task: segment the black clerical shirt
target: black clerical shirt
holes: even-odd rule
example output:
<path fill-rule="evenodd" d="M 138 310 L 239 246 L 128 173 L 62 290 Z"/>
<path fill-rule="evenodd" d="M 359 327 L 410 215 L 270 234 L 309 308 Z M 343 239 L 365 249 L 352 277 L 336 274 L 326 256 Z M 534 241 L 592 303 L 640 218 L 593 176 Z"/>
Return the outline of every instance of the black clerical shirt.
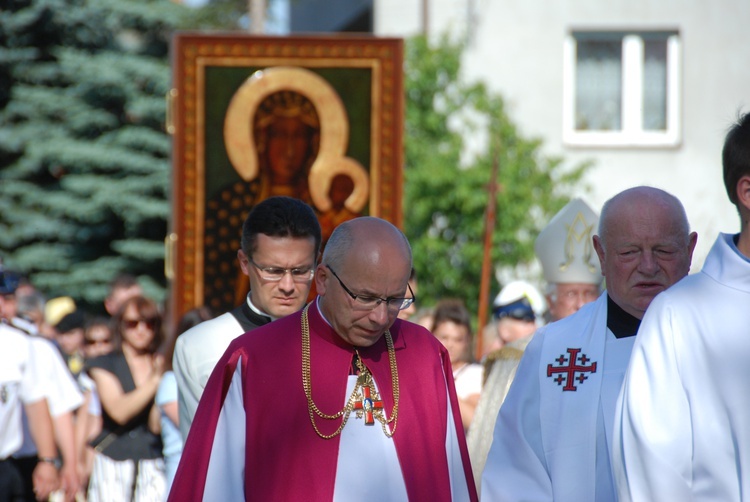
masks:
<path fill-rule="evenodd" d="M 640 320 L 625 311 L 618 305 L 607 294 L 607 326 L 618 339 L 636 335 L 641 322 Z"/>

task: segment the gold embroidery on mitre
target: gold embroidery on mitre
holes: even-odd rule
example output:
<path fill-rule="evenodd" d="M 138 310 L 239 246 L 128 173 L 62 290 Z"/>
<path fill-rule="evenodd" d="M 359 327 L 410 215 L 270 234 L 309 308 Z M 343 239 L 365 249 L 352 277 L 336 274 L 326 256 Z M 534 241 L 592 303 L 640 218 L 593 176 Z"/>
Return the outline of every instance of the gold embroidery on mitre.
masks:
<path fill-rule="evenodd" d="M 591 236 L 593 230 L 594 224 L 588 225 L 581 211 L 579 211 L 570 225 L 565 225 L 567 232 L 564 249 L 566 262 L 560 264 L 560 271 L 564 271 L 570 267 L 576 257 L 576 247 L 582 245 L 579 243 L 583 242 L 583 248 L 581 258 L 583 262 L 592 274 L 597 270 L 591 262 L 593 251 Z"/>

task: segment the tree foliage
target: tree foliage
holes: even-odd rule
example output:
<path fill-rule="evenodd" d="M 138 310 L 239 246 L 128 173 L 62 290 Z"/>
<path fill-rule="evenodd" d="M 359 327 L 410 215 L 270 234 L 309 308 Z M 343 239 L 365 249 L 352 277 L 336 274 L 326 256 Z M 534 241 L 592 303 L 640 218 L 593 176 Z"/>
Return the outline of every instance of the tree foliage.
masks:
<path fill-rule="evenodd" d="M 248 0 L 209 0 L 202 6 L 196 9 L 194 17 L 200 20 L 200 25 L 205 28 L 220 30 L 232 30 L 247 29 L 241 25 L 243 21 L 247 22 L 246 18 L 248 11 Z"/>
<path fill-rule="evenodd" d="M 580 180 L 587 166 L 565 166 L 561 159 L 543 155 L 540 140 L 523 138 L 507 115 L 502 98 L 492 93 L 482 84 L 465 84 L 460 78 L 462 46 L 443 38 L 432 47 L 423 36 L 408 41 L 406 58 L 405 211 L 405 231 L 412 244 L 419 285 L 420 305 L 430 305 L 442 298 L 461 298 L 473 313 L 478 309 L 483 254 L 486 210 L 493 162 L 497 161 L 499 169 L 496 203 L 496 222 L 493 232 L 492 263 L 497 267 L 515 267 L 533 260 L 533 242 L 540 229 L 569 199 L 568 192 Z M 492 293 L 496 294 L 499 288 L 493 274 Z"/>
<path fill-rule="evenodd" d="M 165 96 L 170 86 L 168 51 L 171 31 L 183 21 L 186 9 L 166 0 L 121 1 L 115 0 L 16 0 L 5 3 L 0 15 L 0 252 L 8 267 L 30 274 L 36 286 L 52 295 L 70 295 L 83 304 L 99 306 L 109 282 L 118 272 L 127 271 L 139 276 L 148 293 L 157 299 L 164 296 L 163 241 L 167 229 L 171 139 L 164 132 Z"/>

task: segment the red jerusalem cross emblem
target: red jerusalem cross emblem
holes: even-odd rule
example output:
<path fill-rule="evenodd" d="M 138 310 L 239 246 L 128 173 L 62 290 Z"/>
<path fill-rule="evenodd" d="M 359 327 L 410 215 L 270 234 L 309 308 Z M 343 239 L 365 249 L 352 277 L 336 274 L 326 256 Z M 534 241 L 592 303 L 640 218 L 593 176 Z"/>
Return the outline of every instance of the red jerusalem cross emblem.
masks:
<path fill-rule="evenodd" d="M 554 360 L 559 365 L 548 364 L 547 369 L 547 378 L 556 375 L 553 379 L 559 386 L 565 384 L 562 391 L 577 391 L 576 383 L 581 384 L 588 379 L 587 373 L 595 373 L 597 366 L 596 362 L 586 365 L 590 360 L 585 354 L 580 354 L 581 348 L 567 348 L 568 357 L 564 353 Z"/>

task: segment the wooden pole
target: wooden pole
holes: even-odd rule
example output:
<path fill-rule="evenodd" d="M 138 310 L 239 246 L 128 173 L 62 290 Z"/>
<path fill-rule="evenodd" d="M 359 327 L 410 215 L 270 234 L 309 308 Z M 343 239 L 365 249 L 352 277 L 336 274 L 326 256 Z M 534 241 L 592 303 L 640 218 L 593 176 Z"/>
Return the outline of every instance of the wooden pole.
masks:
<path fill-rule="evenodd" d="M 498 164 L 498 153 L 496 149 L 494 153 L 493 165 L 490 180 L 488 186 L 488 202 L 485 217 L 485 228 L 483 258 L 481 274 L 478 312 L 477 331 L 477 338 L 475 359 L 478 361 L 482 359 L 483 345 L 483 329 L 486 323 L 489 304 L 489 298 L 490 280 L 492 272 L 492 263 L 491 256 L 493 235 L 496 221 L 496 201 L 498 188 L 497 181 L 499 167 Z"/>
<path fill-rule="evenodd" d="M 429 32 L 429 0 L 422 0 L 422 31 L 424 36 L 428 38 Z"/>

